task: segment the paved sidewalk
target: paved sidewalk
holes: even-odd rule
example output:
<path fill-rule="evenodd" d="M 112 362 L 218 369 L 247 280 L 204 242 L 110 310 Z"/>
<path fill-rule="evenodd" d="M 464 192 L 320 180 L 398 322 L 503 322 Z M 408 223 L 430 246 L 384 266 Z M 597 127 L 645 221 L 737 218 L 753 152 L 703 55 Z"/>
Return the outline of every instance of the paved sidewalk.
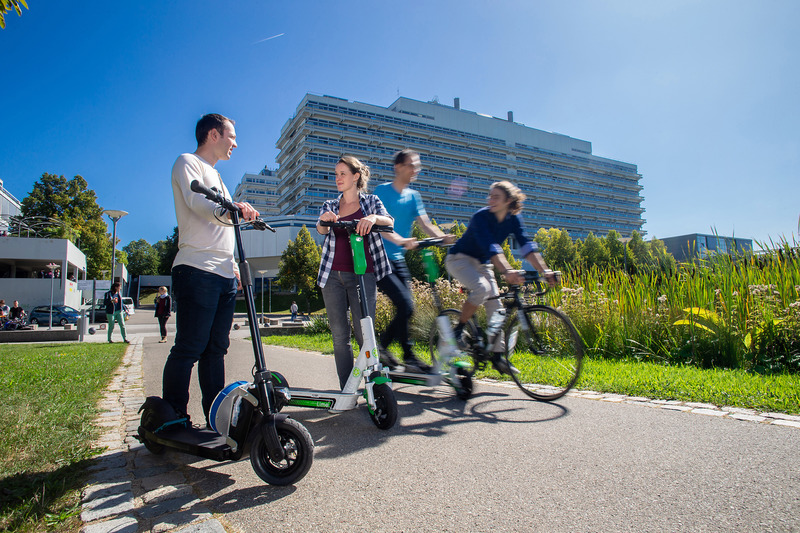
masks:
<path fill-rule="evenodd" d="M 196 495 L 183 472 L 186 465 L 185 455 L 169 452 L 155 457 L 133 438 L 139 424 L 138 410 L 144 401 L 142 365 L 144 350 L 144 338 L 158 333 L 141 331 L 128 336 L 132 341 L 100 405 L 103 410 L 98 424 L 106 430 L 96 444 L 107 449 L 91 468 L 92 475 L 83 495 L 83 533 L 138 532 L 225 532 L 225 516 L 214 516 Z M 751 423 L 780 425 L 800 429 L 800 416 L 772 413 L 706 404 L 660 400 L 586 391 L 571 391 L 568 396 L 605 402 L 638 404 L 658 409 L 685 412 L 687 416 L 701 415 L 742 420 Z M 251 353 L 251 344 L 242 340 L 250 335 L 247 327 L 231 331 L 231 353 Z M 517 388 L 513 383 L 481 380 L 483 384 L 502 387 Z"/>

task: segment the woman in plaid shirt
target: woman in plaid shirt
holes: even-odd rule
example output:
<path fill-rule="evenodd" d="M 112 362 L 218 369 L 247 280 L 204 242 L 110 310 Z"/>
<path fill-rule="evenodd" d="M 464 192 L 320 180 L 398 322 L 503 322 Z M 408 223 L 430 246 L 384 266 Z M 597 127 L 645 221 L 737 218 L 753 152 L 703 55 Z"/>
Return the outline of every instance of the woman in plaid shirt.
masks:
<path fill-rule="evenodd" d="M 333 229 L 319 225 L 323 221 L 335 221 L 360 220 L 355 231 L 365 237 L 367 270 L 363 276 L 368 308 L 371 316 L 375 315 L 377 293 L 376 282 L 391 272 L 391 267 L 380 236 L 369 231 L 375 224 L 392 226 L 394 221 L 377 196 L 365 193 L 370 174 L 369 168 L 353 156 L 342 156 L 335 166 L 336 189 L 341 193 L 338 198 L 326 201 L 322 206 L 316 229 L 321 234 L 326 235 L 323 245 L 321 262 L 317 282 L 321 288 L 333 339 L 334 355 L 341 389 L 343 388 L 353 368 L 353 354 L 350 339 L 350 325 L 348 309 L 353 316 L 353 326 L 357 342 L 362 346 L 363 340 L 360 324 L 361 308 L 358 302 L 357 283 L 349 237 L 344 229 Z"/>

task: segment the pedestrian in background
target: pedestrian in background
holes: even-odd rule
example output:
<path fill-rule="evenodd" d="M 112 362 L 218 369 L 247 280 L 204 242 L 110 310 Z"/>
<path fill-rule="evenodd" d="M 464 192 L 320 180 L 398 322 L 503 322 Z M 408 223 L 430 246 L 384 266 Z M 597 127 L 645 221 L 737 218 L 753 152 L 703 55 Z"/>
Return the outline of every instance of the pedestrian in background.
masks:
<path fill-rule="evenodd" d="M 115 322 L 119 324 L 124 343 L 129 343 L 126 337 L 126 329 L 124 324 L 122 299 L 119 293 L 120 283 L 116 282 L 111 285 L 110 290 L 105 293 L 104 300 L 108 325 L 108 342 L 113 344 L 112 335 Z"/>
<path fill-rule="evenodd" d="M 298 307 L 295 301 L 292 301 L 292 303 L 290 307 L 291 315 L 291 320 L 294 322 L 296 319 L 298 311 Z"/>
<path fill-rule="evenodd" d="M 171 315 L 171 299 L 165 286 L 161 286 L 158 290 L 158 294 L 155 300 L 155 316 L 158 320 L 160 328 L 161 338 L 160 343 L 165 343 L 167 335 L 166 325 L 167 321 Z"/>

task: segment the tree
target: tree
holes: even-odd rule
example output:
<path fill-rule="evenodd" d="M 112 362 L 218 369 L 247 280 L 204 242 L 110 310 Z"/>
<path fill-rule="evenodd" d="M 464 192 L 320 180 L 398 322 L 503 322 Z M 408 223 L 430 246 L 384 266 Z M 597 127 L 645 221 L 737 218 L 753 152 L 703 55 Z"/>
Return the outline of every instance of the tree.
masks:
<path fill-rule="evenodd" d="M 79 174 L 69 181 L 63 176 L 45 173 L 34 185 L 31 193 L 21 201 L 21 213 L 23 217 L 41 216 L 56 219 L 62 222 L 60 226 L 47 230 L 51 237 L 70 239 L 87 257 L 87 273 L 89 278 L 98 278 L 101 270 L 109 270 L 111 261 L 111 240 L 105 223 L 102 218 L 102 208 L 98 205 L 95 192 L 88 188 L 87 182 Z"/>
<path fill-rule="evenodd" d="M 179 237 L 178 227 L 175 226 L 172 235 L 164 240 L 160 240 L 153 246 L 159 258 L 158 275 L 170 275 L 175 257 L 178 253 Z"/>
<path fill-rule="evenodd" d="M 611 230 L 605 237 L 605 244 L 609 254 L 609 259 L 611 266 L 618 268 L 622 268 L 624 261 L 625 246 L 621 239 L 620 233 L 615 230 Z"/>
<path fill-rule="evenodd" d="M 673 255 L 668 252 L 663 241 L 653 238 L 649 243 L 651 255 L 658 265 L 658 267 L 662 272 L 670 274 L 676 271 L 676 261 Z"/>
<path fill-rule="evenodd" d="M 580 251 L 580 256 L 581 264 L 587 267 L 596 266 L 600 268 L 605 268 L 608 266 L 610 257 L 609 252 L 603 240 L 598 239 L 591 231 L 582 244 Z"/>
<path fill-rule="evenodd" d="M 537 233 L 534 238 L 543 250 L 542 254 L 545 261 L 550 268 L 556 270 L 566 270 L 569 268 L 574 268 L 578 262 L 578 258 L 577 247 L 570 237 L 567 231 L 556 228 L 551 228 L 547 230 L 541 228 Z"/>
<path fill-rule="evenodd" d="M 0 28 L 5 29 L 6 26 L 5 21 L 5 14 L 9 12 L 13 9 L 18 14 L 16 15 L 21 16 L 21 11 L 20 6 L 25 7 L 25 9 L 29 9 L 25 0 L 0 0 Z"/>
<path fill-rule="evenodd" d="M 155 248 L 142 238 L 131 242 L 122 249 L 127 253 L 128 263 L 127 268 L 132 276 L 149 275 L 157 275 L 159 271 L 159 255 Z"/>
<path fill-rule="evenodd" d="M 631 235 L 631 239 L 628 243 L 627 247 L 630 252 L 628 266 L 629 273 L 641 272 L 645 272 L 652 269 L 655 263 L 650 253 L 650 249 L 647 243 L 644 242 L 638 231 L 634 230 Z M 632 257 L 632 262 L 630 261 Z"/>
<path fill-rule="evenodd" d="M 305 296 L 310 310 L 310 300 L 319 296 L 316 280 L 321 258 L 321 248 L 314 241 L 305 225 L 303 225 L 295 240 L 289 241 L 280 259 L 278 278 L 278 283 L 282 288 L 287 289 L 296 286 L 299 294 Z"/>

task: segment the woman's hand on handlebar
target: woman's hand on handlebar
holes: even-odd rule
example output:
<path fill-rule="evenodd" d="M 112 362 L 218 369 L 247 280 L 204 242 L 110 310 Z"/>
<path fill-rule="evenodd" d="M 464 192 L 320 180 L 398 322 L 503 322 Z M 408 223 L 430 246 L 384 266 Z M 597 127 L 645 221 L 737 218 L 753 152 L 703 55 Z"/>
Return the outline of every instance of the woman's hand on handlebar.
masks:
<path fill-rule="evenodd" d="M 376 223 L 377 217 L 375 214 L 370 214 L 360 219 L 356 227 L 356 231 L 359 235 L 363 236 L 367 235 L 370 231 L 373 225 Z"/>
<path fill-rule="evenodd" d="M 330 232 L 330 227 L 320 225 L 319 222 L 334 222 L 338 221 L 338 216 L 332 211 L 326 211 L 320 214 L 317 225 L 317 229 L 320 234 L 326 234 Z"/>

